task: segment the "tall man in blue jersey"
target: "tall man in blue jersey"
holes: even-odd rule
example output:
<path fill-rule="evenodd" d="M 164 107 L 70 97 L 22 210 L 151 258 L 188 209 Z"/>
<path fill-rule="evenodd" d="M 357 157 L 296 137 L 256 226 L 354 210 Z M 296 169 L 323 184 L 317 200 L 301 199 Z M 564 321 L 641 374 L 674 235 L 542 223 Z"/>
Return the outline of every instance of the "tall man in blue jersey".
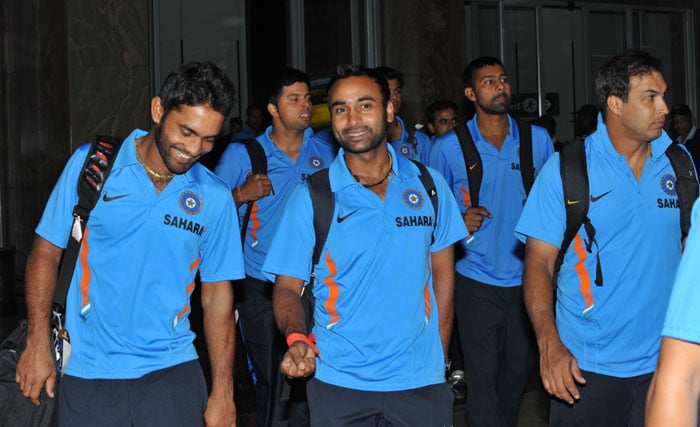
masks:
<path fill-rule="evenodd" d="M 467 381 L 466 417 L 469 425 L 484 426 L 515 426 L 526 380 L 534 362 L 532 332 L 524 307 L 522 297 L 523 246 L 512 234 L 526 197 L 520 169 L 520 135 L 516 121 L 508 113 L 511 97 L 511 87 L 504 66 L 498 58 L 482 57 L 470 62 L 463 74 L 465 97 L 474 104 L 476 115 L 466 124 L 482 160 L 483 170 L 479 206 L 472 206 L 464 157 L 455 130 L 438 139 L 433 147 L 429 164 L 443 174 L 462 209 L 465 223 L 470 234 L 464 245 L 466 254 L 456 263 L 455 307 Z M 552 143 L 545 129 L 532 125 L 532 148 L 534 169 L 538 171 L 553 152 Z"/>
<path fill-rule="evenodd" d="M 665 152 L 672 141 L 663 130 L 668 109 L 664 97 L 667 87 L 662 74 L 660 61 L 644 52 L 633 51 L 613 56 L 599 71 L 596 80 L 596 100 L 600 113 L 596 131 L 584 139 L 590 195 L 588 217 L 596 232 L 593 239 L 582 225 L 566 252 L 557 278 L 556 319 L 554 313 L 552 284 L 554 277 L 554 266 L 566 227 L 565 203 L 572 204 L 578 200 L 564 200 L 558 154 L 547 163 L 538 177 L 516 229 L 518 236 L 527 242 L 524 281 L 526 305 L 536 333 L 540 356 L 540 372 L 545 389 L 556 398 L 552 400 L 550 418 L 551 425 L 644 425 L 645 396 L 657 362 L 662 324 L 682 250 L 682 240 L 675 173 Z"/>
<path fill-rule="evenodd" d="M 436 213 L 420 178 L 418 166 L 393 150 L 386 140 L 387 124 L 395 119 L 387 85 L 381 74 L 362 67 L 348 66 L 339 70 L 329 83 L 328 99 L 333 132 L 342 149 L 328 170 L 331 190 L 335 199 L 333 219 L 315 271 L 313 294 L 315 303 L 313 335 L 308 334 L 299 294 L 309 278 L 315 241 L 313 210 L 307 185 L 299 186 L 291 197 L 263 268 L 272 277 L 276 276 L 274 300 L 275 317 L 290 346 L 280 369 L 291 378 L 316 374 L 307 387 L 312 425 L 325 426 L 348 425 L 393 425 L 452 426 L 452 395 L 444 380 L 444 357 L 451 330 L 454 270 L 452 244 L 467 235 L 459 211 L 442 177 L 434 171 L 430 172 L 435 184 L 439 201 Z"/>
<path fill-rule="evenodd" d="M 238 227 L 228 188 L 196 160 L 210 151 L 233 102 L 233 85 L 223 72 L 211 63 L 193 63 L 180 66 L 166 78 L 158 95 L 151 100 L 151 116 L 156 125 L 148 132 L 136 128 L 124 141 L 102 193 L 87 222 L 67 299 L 66 324 L 73 348 L 60 384 L 59 415 L 61 426 L 109 425 L 196 426 L 234 426 L 235 418 L 232 377 L 234 345 L 233 293 L 230 280 L 243 277 L 243 260 L 237 239 Z M 52 398 L 56 381 L 55 360 L 50 347 L 49 328 L 52 298 L 61 256 L 71 234 L 72 210 L 78 199 L 76 184 L 89 149 L 87 144 L 75 151 L 54 188 L 38 227 L 27 265 L 26 292 L 29 333 L 26 349 L 18 362 L 16 379 L 22 392 L 35 402 L 43 386 Z M 198 362 L 189 321 L 190 299 L 198 270 L 201 277 L 204 328 L 212 372 L 212 390 L 207 400 L 207 387 Z"/>
<path fill-rule="evenodd" d="M 248 204 L 252 204 L 244 241 L 244 254 L 246 278 L 237 297 L 237 306 L 246 350 L 251 360 L 256 377 L 257 426 L 283 425 L 304 426 L 308 421 L 308 411 L 303 396 L 304 384 L 294 384 L 290 402 L 281 402 L 283 378 L 279 371 L 279 365 L 286 347 L 283 339 L 276 327 L 272 311 L 272 284 L 262 273 L 261 269 L 274 234 L 280 222 L 283 210 L 293 189 L 311 174 L 329 165 L 335 155 L 333 145 L 314 137 L 310 127 L 311 106 L 308 75 L 296 69 L 287 69 L 282 71 L 268 101 L 267 108 L 273 122 L 257 140 L 264 150 L 267 160 L 267 174 L 252 174 L 250 158 L 243 144 L 231 143 L 223 154 L 215 172 L 230 188 L 240 215 L 244 214 Z M 296 390 L 300 386 L 302 398 L 297 399 Z"/>

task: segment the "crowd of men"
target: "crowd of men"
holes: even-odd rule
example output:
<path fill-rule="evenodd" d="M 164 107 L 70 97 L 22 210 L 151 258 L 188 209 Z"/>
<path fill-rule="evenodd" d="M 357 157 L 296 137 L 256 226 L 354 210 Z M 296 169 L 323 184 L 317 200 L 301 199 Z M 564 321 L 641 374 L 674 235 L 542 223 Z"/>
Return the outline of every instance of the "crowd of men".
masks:
<path fill-rule="evenodd" d="M 442 100 L 428 106 L 423 130 L 400 117 L 404 75 L 388 67 L 340 66 L 328 85 L 329 131 L 312 131 L 309 77 L 298 69 L 282 69 L 264 106 L 249 106 L 245 125 L 222 151 L 212 173 L 197 160 L 212 150 L 235 96 L 229 78 L 212 63 L 190 63 L 173 70 L 151 102 L 152 130 L 135 130 L 125 141 L 86 228 L 68 297 L 66 329 L 70 332 L 73 353 L 60 380 L 59 425 L 236 425 L 233 395 L 234 298 L 242 340 L 255 377 L 257 426 L 307 426 L 365 425 L 452 426 L 454 393 L 446 381 L 446 358 L 466 376 L 466 419 L 469 426 L 515 426 L 526 380 L 538 363 L 543 386 L 551 396 L 550 425 L 644 425 L 645 421 L 663 425 L 671 417 L 694 417 L 700 385 L 700 357 L 697 318 L 696 265 L 687 259 L 700 250 L 700 231 L 682 229 L 679 170 L 666 152 L 680 143 L 685 156 L 694 151 L 695 128 L 687 105 L 669 110 L 663 98 L 667 88 L 659 60 L 639 50 L 612 56 L 596 76 L 595 122 L 577 130 L 577 140 L 555 150 L 551 132 L 511 116 L 512 87 L 504 64 L 495 57 L 473 59 L 462 75 L 464 97 L 473 107 L 475 116 L 462 123 L 456 103 Z M 42 392 L 54 397 L 58 379 L 47 333 L 60 258 L 71 235 L 78 180 L 88 150 L 86 145 L 74 153 L 54 189 L 37 229 L 25 276 L 30 336 L 17 368 L 16 382 L 23 393 L 37 405 Z M 188 316 L 197 273 L 201 277 L 203 320 L 212 377 L 209 392 L 197 359 Z M 585 203 L 586 210 L 567 240 L 572 220 L 569 206 Z M 585 182 L 589 191 L 580 200 L 567 193 L 570 181 Z M 663 129 L 670 113 L 679 140 L 675 143 Z M 562 167 L 578 151 L 582 171 Z M 261 128 L 264 110 L 272 120 L 269 128 Z"/>

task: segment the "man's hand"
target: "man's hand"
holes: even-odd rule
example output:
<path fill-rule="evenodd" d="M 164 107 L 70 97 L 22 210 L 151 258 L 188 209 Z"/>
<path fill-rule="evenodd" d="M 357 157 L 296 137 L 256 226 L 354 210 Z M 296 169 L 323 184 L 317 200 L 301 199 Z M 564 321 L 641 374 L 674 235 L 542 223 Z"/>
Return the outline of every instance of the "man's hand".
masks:
<path fill-rule="evenodd" d="M 15 379 L 24 396 L 30 398 L 34 405 L 39 405 L 39 396 L 42 388 L 44 386 L 49 397 L 54 398 L 54 392 L 57 374 L 55 358 L 51 350 L 50 340 L 47 336 L 45 342 L 37 343 L 28 340 L 26 348 L 21 355 L 16 370 L 16 375 Z"/>
<path fill-rule="evenodd" d="M 464 222 L 466 226 L 469 233 L 474 233 L 479 230 L 482 225 L 484 217 L 488 218 L 492 218 L 491 214 L 485 207 L 477 206 L 477 207 L 469 207 L 464 215 Z"/>
<path fill-rule="evenodd" d="M 236 408 L 232 395 L 225 396 L 212 394 L 209 397 L 204 415 L 204 419 L 206 427 L 236 427 Z"/>
<path fill-rule="evenodd" d="M 578 366 L 576 359 L 560 341 L 549 345 L 546 351 L 541 352 L 540 359 L 540 372 L 543 384 L 547 392 L 564 401 L 571 404 L 580 398 L 580 393 L 575 383 L 583 384 L 587 383 Z"/>
<path fill-rule="evenodd" d="M 291 378 L 307 377 L 315 371 L 315 351 L 303 341 L 295 341 L 284 355 L 280 368 L 281 372 Z"/>
<path fill-rule="evenodd" d="M 243 199 L 236 202 L 241 203 L 255 201 L 270 194 L 272 190 L 272 183 L 266 174 L 255 174 L 249 173 L 246 178 L 246 182 L 240 186 L 239 196 Z"/>

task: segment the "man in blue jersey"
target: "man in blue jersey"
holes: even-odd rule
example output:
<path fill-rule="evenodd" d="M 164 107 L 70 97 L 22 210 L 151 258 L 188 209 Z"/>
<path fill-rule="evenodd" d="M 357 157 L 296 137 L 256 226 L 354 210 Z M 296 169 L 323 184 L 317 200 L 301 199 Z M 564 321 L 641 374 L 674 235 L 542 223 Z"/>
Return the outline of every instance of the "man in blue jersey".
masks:
<path fill-rule="evenodd" d="M 596 80 L 596 100 L 600 113 L 596 130 L 584 140 L 590 196 L 587 216 L 595 230 L 593 238 L 582 225 L 565 253 L 557 278 L 556 317 L 554 311 L 552 284 L 555 264 L 566 227 L 566 205 L 578 200 L 564 200 L 559 155 L 555 155 L 540 172 L 516 229 L 517 236 L 526 242 L 524 285 L 526 305 L 536 333 L 540 356 L 540 372 L 545 389 L 556 398 L 551 401 L 550 422 L 554 425 L 644 425 L 645 396 L 657 361 L 662 323 L 682 249 L 682 240 L 675 173 L 665 152 L 672 141 L 663 130 L 668 109 L 663 97 L 667 89 L 658 59 L 639 51 L 631 51 L 613 56 L 599 71 Z"/>
<path fill-rule="evenodd" d="M 148 132 L 135 129 L 124 142 L 97 203 L 88 220 L 67 298 L 66 323 L 73 348 L 60 384 L 59 415 L 61 426 L 94 425 L 208 425 L 231 426 L 235 424 L 232 377 L 234 344 L 233 293 L 230 280 L 242 278 L 244 272 L 235 213 L 228 188 L 196 161 L 210 150 L 233 103 L 233 85 L 225 74 L 212 63 L 191 63 L 180 66 L 166 78 L 158 95 L 151 100 L 150 110 L 155 126 Z M 57 378 L 49 336 L 52 297 L 61 256 L 71 234 L 72 208 L 78 202 L 77 183 L 88 149 L 87 145 L 80 147 L 69 160 L 50 197 L 39 225 L 27 265 L 26 296 L 29 327 L 27 346 L 17 366 L 17 381 L 22 392 L 35 403 L 43 386 L 52 398 Z M 207 399 L 207 387 L 198 362 L 189 321 L 190 298 L 198 271 L 201 276 L 203 319 L 212 371 L 212 389 Z"/>
<path fill-rule="evenodd" d="M 459 115 L 457 104 L 452 101 L 442 100 L 430 104 L 426 109 L 426 116 L 427 120 L 426 127 L 430 136 L 431 142 L 433 142 L 438 138 L 448 133 L 458 125 Z"/>
<path fill-rule="evenodd" d="M 698 278 L 700 274 L 700 265 L 697 261 L 700 256 L 700 220 L 700 200 L 694 203 L 691 222 L 695 226 L 690 229 L 669 303 L 663 329 L 661 333 L 663 337 L 659 355 L 658 365 L 650 386 L 646 409 L 646 425 L 652 427 L 673 426 L 696 426 L 698 417 L 698 401 L 700 394 L 700 294 L 697 290 Z"/>
<path fill-rule="evenodd" d="M 262 130 L 264 115 L 262 107 L 256 104 L 250 104 L 246 110 L 246 121 L 241 130 L 233 134 L 233 140 L 255 138 L 261 134 L 263 129 Z"/>
<path fill-rule="evenodd" d="M 276 327 L 272 311 L 272 283 L 266 279 L 261 270 L 273 236 L 280 222 L 283 210 L 293 189 L 311 174 L 328 166 L 334 157 L 334 147 L 326 142 L 314 137 L 310 127 L 312 106 L 309 89 L 309 76 L 295 68 L 282 71 L 268 101 L 267 108 L 273 123 L 256 139 L 265 151 L 268 174 L 251 174 L 251 158 L 242 144 L 233 143 L 228 146 L 215 170 L 216 174 L 232 189 L 232 194 L 241 216 L 250 209 L 244 240 L 244 254 L 246 277 L 237 296 L 237 305 L 244 343 L 256 376 L 257 426 L 266 426 L 279 423 L 301 426 L 308 422 L 308 410 L 303 395 L 304 383 L 293 383 L 291 401 L 281 401 L 284 378 L 278 370 L 286 346 L 283 339 Z M 301 398 L 295 398 L 300 387 Z"/>
<path fill-rule="evenodd" d="M 290 346 L 281 365 L 282 372 L 291 377 L 304 377 L 316 373 L 307 388 L 312 425 L 399 425 L 452 426 L 452 395 L 444 380 L 444 357 L 452 325 L 453 279 L 453 243 L 465 237 L 466 231 L 457 207 L 442 177 L 434 171 L 430 172 L 436 186 L 439 207 L 436 213 L 414 163 L 399 154 L 387 143 L 386 130 L 394 115 L 386 80 L 376 71 L 357 66 L 345 66 L 329 82 L 328 101 L 334 135 L 342 148 L 329 169 L 330 188 L 335 199 L 333 219 L 318 265 L 311 266 L 315 240 L 313 210 L 307 185 L 299 186 L 291 197 L 263 268 L 275 281 L 274 308 L 278 325 Z M 313 268 L 316 274 L 313 294 L 315 301 L 313 334 L 309 334 L 300 302 L 300 294 Z"/>
<path fill-rule="evenodd" d="M 420 161 L 427 165 L 431 147 L 430 141 L 428 136 L 421 132 L 417 132 L 413 124 L 406 123 L 399 115 L 402 105 L 402 93 L 405 82 L 403 73 L 388 66 L 381 66 L 376 68 L 386 79 L 388 83 L 391 97 L 390 101 L 393 105 L 395 113 L 395 120 L 389 124 L 387 132 L 388 141 L 397 152 L 409 158 Z"/>
<path fill-rule="evenodd" d="M 532 332 L 524 307 L 522 297 L 523 246 L 512 234 L 527 195 L 521 175 L 519 154 L 521 137 L 516 121 L 508 114 L 511 98 L 511 86 L 503 64 L 497 58 L 481 57 L 471 62 L 463 72 L 464 94 L 474 105 L 477 114 L 466 125 L 480 155 L 483 167 L 479 206 L 472 206 L 466 165 L 456 132 L 452 131 L 437 140 L 432 149 L 430 165 L 442 173 L 461 207 L 466 225 L 470 235 L 464 243 L 465 254 L 456 263 L 455 307 L 467 381 L 467 396 L 465 414 L 470 425 L 515 425 L 527 377 L 534 363 Z M 532 125 L 532 144 L 533 166 L 537 172 L 553 152 L 553 146 L 545 129 Z"/>

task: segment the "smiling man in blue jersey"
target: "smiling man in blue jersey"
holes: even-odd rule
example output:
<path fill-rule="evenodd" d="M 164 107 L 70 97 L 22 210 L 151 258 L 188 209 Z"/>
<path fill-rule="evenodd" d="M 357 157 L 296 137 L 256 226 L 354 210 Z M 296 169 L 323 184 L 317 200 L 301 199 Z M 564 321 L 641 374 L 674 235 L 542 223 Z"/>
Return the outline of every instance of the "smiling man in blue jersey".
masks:
<path fill-rule="evenodd" d="M 311 174 L 328 166 L 335 156 L 335 148 L 327 142 L 314 137 L 311 127 L 311 103 L 308 75 L 296 69 L 284 69 L 280 74 L 268 100 L 267 108 L 273 122 L 257 140 L 264 150 L 267 161 L 267 174 L 252 174 L 251 160 L 243 144 L 233 143 L 228 146 L 215 170 L 216 174 L 228 184 L 241 217 L 250 208 L 250 215 L 244 236 L 244 254 L 246 277 L 237 296 L 237 305 L 244 343 L 256 376 L 257 426 L 265 426 L 289 422 L 296 427 L 307 424 L 308 410 L 303 398 L 281 402 L 283 378 L 279 371 L 279 364 L 286 347 L 283 339 L 275 325 L 272 310 L 272 295 L 273 283 L 267 280 L 261 270 L 274 234 L 281 220 L 283 210 L 293 189 Z M 293 388 L 302 387 L 302 397 L 304 383 L 293 384 Z M 295 389 L 292 396 L 298 396 Z"/>
<path fill-rule="evenodd" d="M 313 335 L 317 338 L 318 355 L 314 354 L 314 339 L 307 329 L 299 296 L 312 270 L 312 254 L 315 242 L 313 210 L 307 185 L 299 185 L 291 197 L 263 268 L 275 280 L 274 310 L 278 325 L 290 346 L 281 365 L 282 372 L 291 377 L 304 377 L 316 372 L 307 389 L 312 425 L 325 426 L 373 422 L 377 424 L 439 426 L 452 424 L 452 394 L 444 380 L 444 357 L 451 330 L 453 311 L 453 243 L 465 237 L 467 231 L 442 176 L 431 170 L 439 201 L 436 213 L 419 176 L 419 169 L 413 162 L 397 153 L 387 142 L 386 129 L 395 116 L 386 81 L 377 71 L 357 66 L 341 67 L 329 83 L 328 99 L 334 136 L 342 148 L 328 171 L 334 205 L 333 220 L 315 272 L 313 295 L 315 302 Z"/>
<path fill-rule="evenodd" d="M 556 279 L 554 268 L 567 224 L 566 204 L 576 204 L 578 200 L 565 200 L 558 153 L 547 163 L 538 177 L 516 228 L 517 236 L 527 242 L 524 281 L 526 305 L 535 330 L 540 351 L 540 372 L 545 389 L 552 395 L 550 418 L 552 425 L 612 425 L 643 426 L 646 395 L 658 357 L 662 325 L 683 245 L 674 168 L 665 154 L 672 141 L 663 130 L 668 109 L 664 99 L 667 88 L 659 60 L 644 52 L 632 51 L 613 56 L 599 71 L 595 82 L 597 107 L 600 111 L 596 130 L 584 140 L 590 200 L 587 216 L 590 222 L 580 228 L 566 251 Z M 556 319 L 554 312 L 552 282 L 556 281 Z M 669 200 L 668 206 L 658 201 Z M 593 226 L 595 234 L 587 233 Z"/>
<path fill-rule="evenodd" d="M 467 389 L 465 414 L 469 425 L 515 426 L 527 378 L 534 364 L 532 329 L 526 314 L 522 298 L 523 246 L 512 234 L 527 196 L 520 166 L 520 152 L 523 138 L 517 121 L 508 114 L 511 98 L 511 85 L 503 64 L 496 57 L 481 57 L 472 61 L 463 72 L 464 96 L 474 105 L 476 114 L 466 125 L 466 131 L 470 133 L 483 165 L 483 178 L 479 189 L 481 195 L 478 205 L 473 205 L 465 158 L 455 130 L 439 138 L 433 147 L 429 164 L 443 174 L 463 212 L 465 225 L 471 234 L 462 257 L 456 262 L 455 310 L 464 360 Z M 545 129 L 533 125 L 531 130 L 533 174 L 538 171 L 553 152 L 553 146 Z"/>
<path fill-rule="evenodd" d="M 136 128 L 124 141 L 98 201 L 89 218 L 67 298 L 66 325 L 71 337 L 72 351 L 60 384 L 59 419 L 60 426 L 111 425 L 187 426 L 235 425 L 232 376 L 234 345 L 233 293 L 230 280 L 243 277 L 243 262 L 239 244 L 237 220 L 228 188 L 196 160 L 210 151 L 233 102 L 233 85 L 223 72 L 211 63 L 184 64 L 167 76 L 158 95 L 151 100 L 151 116 L 156 125 L 148 132 Z M 77 183 L 89 146 L 80 146 L 69 160 L 50 197 L 38 227 L 27 265 L 26 295 L 29 330 L 27 345 L 17 367 L 17 380 L 24 395 L 35 401 L 43 386 L 51 397 L 57 375 L 49 337 L 51 303 L 59 262 L 71 232 L 73 206 L 78 201 Z M 207 399 L 207 386 L 198 363 L 189 320 L 190 298 L 198 271 L 202 280 L 201 293 L 204 328 L 212 371 L 212 391 Z"/>

